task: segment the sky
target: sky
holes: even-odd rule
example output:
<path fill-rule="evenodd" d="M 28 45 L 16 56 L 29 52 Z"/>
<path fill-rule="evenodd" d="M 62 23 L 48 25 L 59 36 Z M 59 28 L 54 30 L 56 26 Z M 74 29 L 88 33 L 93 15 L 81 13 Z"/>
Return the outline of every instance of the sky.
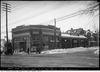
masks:
<path fill-rule="evenodd" d="M 63 16 L 71 14 L 76 12 L 87 8 L 90 7 L 96 3 L 95 1 L 2 1 L 1 4 L 2 6 L 2 3 L 6 2 L 10 4 L 11 6 L 10 5 L 11 9 L 11 12 L 8 13 L 8 28 L 9 32 L 8 36 L 11 40 L 12 35 L 11 34 L 12 27 L 13 28 L 17 27 L 15 26 L 26 25 L 54 25 L 54 18 L 56 19 L 60 17 L 64 17 Z M 99 10 L 97 11 L 93 14 L 83 14 L 79 15 L 69 18 L 66 19 L 58 22 L 56 22 L 56 26 L 60 28 L 62 33 L 63 32 L 64 32 L 70 29 L 71 28 L 75 29 L 79 28 L 83 28 L 85 30 L 90 29 L 92 31 L 99 30 L 99 14 L 98 16 Z M 5 38 L 3 37 L 6 36 L 6 14 L 3 10 L 1 6 L 1 38 Z"/>

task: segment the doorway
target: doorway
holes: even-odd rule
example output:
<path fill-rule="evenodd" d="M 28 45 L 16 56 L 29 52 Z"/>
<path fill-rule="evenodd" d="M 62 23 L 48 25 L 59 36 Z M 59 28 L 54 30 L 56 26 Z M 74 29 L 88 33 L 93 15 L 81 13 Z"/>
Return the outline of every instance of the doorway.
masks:
<path fill-rule="evenodd" d="M 20 51 L 21 52 L 23 51 L 26 52 L 26 42 L 21 42 L 19 43 Z"/>

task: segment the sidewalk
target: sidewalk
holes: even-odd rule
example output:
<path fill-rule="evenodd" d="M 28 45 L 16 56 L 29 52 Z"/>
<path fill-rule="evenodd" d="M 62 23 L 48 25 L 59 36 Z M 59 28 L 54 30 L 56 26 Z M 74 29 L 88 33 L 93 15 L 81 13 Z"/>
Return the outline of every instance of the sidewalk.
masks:
<path fill-rule="evenodd" d="M 14 52 L 14 55 L 18 54 L 21 55 L 27 55 L 29 53 L 23 52 Z"/>
<path fill-rule="evenodd" d="M 82 47 L 77 47 L 75 48 L 60 49 L 56 49 L 44 51 L 41 52 L 41 54 L 36 54 L 35 52 L 33 53 L 27 54 L 29 53 L 23 52 L 17 52 L 13 54 L 15 55 L 34 55 L 32 54 L 37 55 L 50 54 L 64 53 L 72 53 L 79 52 L 90 51 L 94 51 L 94 54 L 98 54 L 99 56 L 99 47 L 90 47 L 86 48 Z"/>
<path fill-rule="evenodd" d="M 89 48 L 84 48 L 84 47 L 77 47 L 77 48 L 68 48 L 68 49 L 54 49 L 54 50 L 47 50 L 47 51 L 44 51 L 42 52 L 43 54 L 56 54 L 56 53 L 75 53 L 75 52 L 90 51 L 90 50 L 94 50 L 95 51 L 95 50 L 99 50 L 99 47 L 89 47 Z M 99 52 L 99 51 L 98 52 Z M 99 54 L 99 53 L 98 53 Z"/>

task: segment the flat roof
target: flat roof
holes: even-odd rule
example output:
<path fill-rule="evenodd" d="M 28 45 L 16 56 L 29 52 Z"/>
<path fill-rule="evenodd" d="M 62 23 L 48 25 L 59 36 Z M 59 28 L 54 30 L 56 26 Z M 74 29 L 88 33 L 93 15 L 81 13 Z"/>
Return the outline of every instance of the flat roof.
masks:
<path fill-rule="evenodd" d="M 23 30 L 34 29 L 41 29 L 39 28 L 43 29 L 54 30 L 55 27 L 52 25 L 20 25 L 22 26 L 17 26 L 17 27 L 12 29 L 12 32 L 17 31 Z M 56 27 L 56 30 L 60 30 L 60 28 Z"/>
<path fill-rule="evenodd" d="M 66 38 L 88 38 L 82 35 L 77 36 L 73 35 L 65 34 L 61 34 L 61 37 Z"/>

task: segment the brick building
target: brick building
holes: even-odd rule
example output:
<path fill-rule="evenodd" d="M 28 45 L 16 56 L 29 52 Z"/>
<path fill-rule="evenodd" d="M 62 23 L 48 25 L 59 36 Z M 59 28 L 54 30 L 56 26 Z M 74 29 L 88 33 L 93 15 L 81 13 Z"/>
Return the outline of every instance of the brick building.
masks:
<path fill-rule="evenodd" d="M 55 27 L 50 25 L 46 26 L 42 25 L 30 25 L 26 26 L 22 25 L 23 26 L 17 26 L 17 27 L 12 29 L 12 38 L 14 49 L 14 50 L 18 52 L 21 51 L 19 52 L 24 51 L 26 52 L 29 47 L 29 51 L 32 52 L 34 52 L 40 44 L 42 50 L 44 50 L 53 49 L 55 45 L 54 41 L 55 39 L 55 35 L 54 31 Z M 56 28 L 56 47 L 59 48 L 60 46 L 61 33 L 60 28 Z"/>

